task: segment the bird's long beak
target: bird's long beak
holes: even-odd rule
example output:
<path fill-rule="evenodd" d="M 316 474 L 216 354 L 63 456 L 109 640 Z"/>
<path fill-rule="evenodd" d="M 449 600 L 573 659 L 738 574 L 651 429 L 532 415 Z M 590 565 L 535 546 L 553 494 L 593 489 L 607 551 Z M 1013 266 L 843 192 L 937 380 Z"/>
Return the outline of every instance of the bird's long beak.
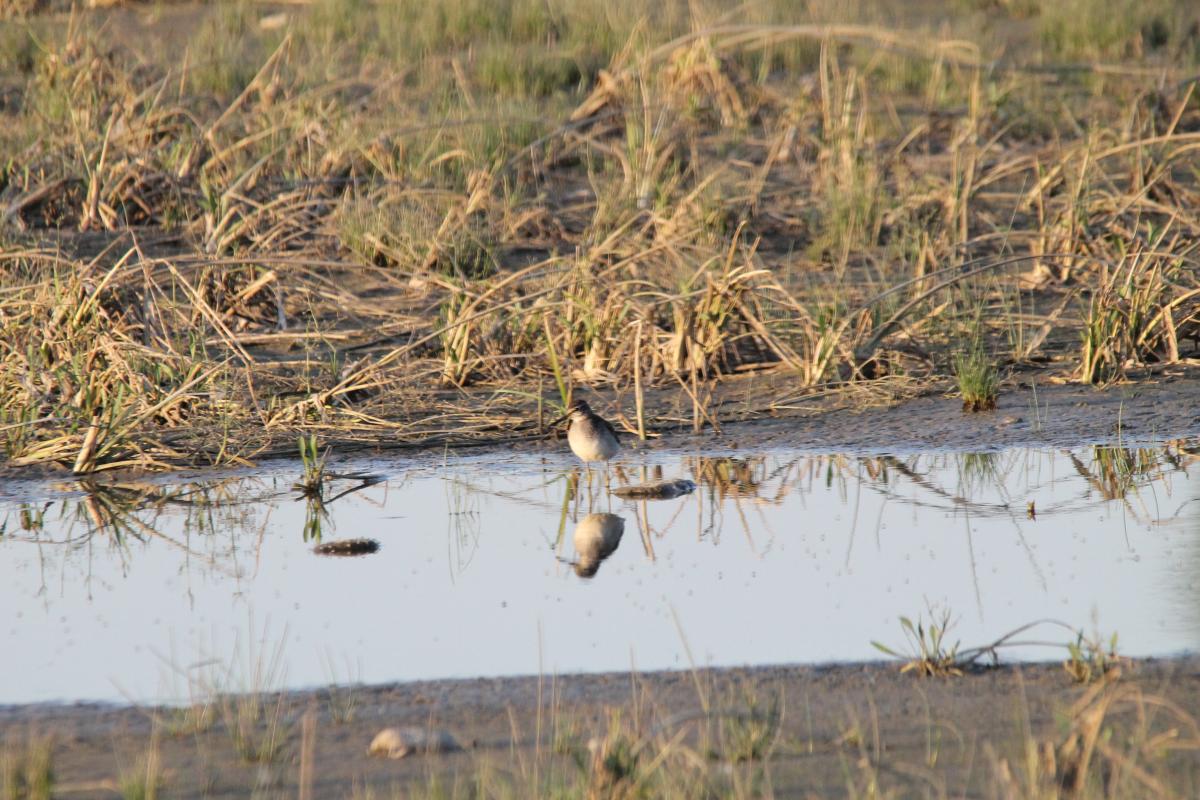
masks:
<path fill-rule="evenodd" d="M 570 412 L 568 411 L 558 418 L 549 423 L 549 427 L 555 427 L 564 421 L 570 416 Z"/>

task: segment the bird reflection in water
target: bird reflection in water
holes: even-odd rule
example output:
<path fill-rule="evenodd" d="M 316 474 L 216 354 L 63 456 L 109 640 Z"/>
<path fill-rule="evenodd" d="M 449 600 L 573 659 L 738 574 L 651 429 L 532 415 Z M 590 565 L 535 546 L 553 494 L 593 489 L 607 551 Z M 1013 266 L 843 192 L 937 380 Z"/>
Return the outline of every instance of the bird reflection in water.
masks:
<path fill-rule="evenodd" d="M 622 517 L 609 513 L 591 513 L 579 521 L 575 528 L 573 539 L 576 560 L 571 564 L 576 574 L 582 578 L 591 578 L 596 574 L 602 562 L 615 552 L 624 532 L 625 523 Z"/>

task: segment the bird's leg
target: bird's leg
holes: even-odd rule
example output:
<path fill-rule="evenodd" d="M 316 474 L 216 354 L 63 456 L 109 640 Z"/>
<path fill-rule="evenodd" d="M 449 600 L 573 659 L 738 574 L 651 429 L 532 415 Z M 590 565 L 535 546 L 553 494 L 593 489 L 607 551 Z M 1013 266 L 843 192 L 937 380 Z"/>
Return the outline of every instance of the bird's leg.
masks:
<path fill-rule="evenodd" d="M 613 467 L 617 479 L 622 485 L 630 483 L 629 477 L 625 474 L 622 465 L 618 464 Z"/>
<path fill-rule="evenodd" d="M 579 489 L 580 477 L 578 467 L 573 466 L 570 471 L 567 477 L 567 493 L 568 501 L 572 508 L 572 514 L 577 516 L 579 503 Z"/>
<path fill-rule="evenodd" d="M 606 461 L 605 468 L 605 494 L 609 513 L 612 513 L 612 497 L 609 467 L 608 463 Z"/>

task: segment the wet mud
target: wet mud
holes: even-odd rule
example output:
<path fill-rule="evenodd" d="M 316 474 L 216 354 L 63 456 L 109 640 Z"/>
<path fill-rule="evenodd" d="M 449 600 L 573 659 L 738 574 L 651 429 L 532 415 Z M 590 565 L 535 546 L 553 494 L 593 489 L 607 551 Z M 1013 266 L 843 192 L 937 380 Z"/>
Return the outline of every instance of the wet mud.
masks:
<path fill-rule="evenodd" d="M 1002 391 L 995 410 L 976 413 L 963 412 L 959 398 L 939 392 L 916 397 L 891 406 L 855 408 L 853 399 L 793 410 L 797 416 L 725 426 L 720 437 L 706 431 L 702 436 L 680 435 L 665 437 L 664 442 L 713 445 L 719 443 L 732 447 L 797 449 L 864 454 L 945 451 L 992 451 L 1021 446 L 1072 447 L 1123 442 L 1133 444 L 1200 434 L 1200 372 L 1180 369 L 1151 380 L 1102 388 L 1061 383 L 1027 383 Z"/>

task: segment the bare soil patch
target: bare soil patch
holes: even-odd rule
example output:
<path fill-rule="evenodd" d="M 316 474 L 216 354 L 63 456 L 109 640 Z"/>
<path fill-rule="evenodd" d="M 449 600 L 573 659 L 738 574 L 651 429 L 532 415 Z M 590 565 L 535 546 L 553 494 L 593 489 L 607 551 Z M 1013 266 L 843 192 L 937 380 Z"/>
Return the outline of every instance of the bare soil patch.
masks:
<path fill-rule="evenodd" d="M 681 785 L 701 774 L 726 785 L 739 779 L 769 797 L 829 797 L 864 791 L 871 785 L 886 796 L 991 796 L 999 788 L 1058 787 L 1071 781 L 1073 725 L 1103 697 L 1107 704 L 1097 718 L 1109 738 L 1088 768 L 1085 796 L 1102 796 L 1100 774 L 1117 775 L 1134 792 L 1173 787 L 1184 797 L 1200 777 L 1200 763 L 1192 749 L 1159 754 L 1167 760 L 1137 764 L 1144 782 L 1129 773 L 1146 753 L 1128 747 L 1130 738 L 1146 731 L 1136 713 L 1153 709 L 1174 743 L 1194 747 L 1196 731 L 1162 709 L 1195 709 L 1200 702 L 1200 670 L 1194 658 L 1129 663 L 1116 683 L 1080 687 L 1056 664 L 987 669 L 952 679 L 923 679 L 901 674 L 892 665 L 847 665 L 665 673 L 457 680 L 341 689 L 354 694 L 358 710 L 350 722 L 336 719 L 324 692 L 297 692 L 284 697 L 287 743 L 277 759 L 267 764 L 242 763 L 221 727 L 178 735 L 154 734 L 157 719 L 171 718 L 172 710 L 92 707 L 20 707 L 0 710 L 0 731 L 10 743 L 33 731 L 52 737 L 57 797 L 111 797 L 121 763 L 130 764 L 156 740 L 167 797 L 298 796 L 426 796 L 437 785 L 452 796 L 468 796 L 471 785 L 529 791 L 535 763 L 548 784 L 556 773 L 565 784 L 588 783 L 587 742 L 610 734 L 614 713 L 624 719 L 629 735 L 685 744 L 697 753 L 696 763 L 668 768 L 683 771 Z M 393 760 L 368 756 L 368 745 L 381 729 L 396 726 L 451 732 L 468 749 Z M 735 760 L 733 729 L 712 730 L 718 719 L 777 713 L 779 726 L 763 759 Z M 1030 746 L 1035 754 L 1056 753 L 1045 774 L 1026 774 Z M 311 739 L 300 742 L 305 723 Z"/>

